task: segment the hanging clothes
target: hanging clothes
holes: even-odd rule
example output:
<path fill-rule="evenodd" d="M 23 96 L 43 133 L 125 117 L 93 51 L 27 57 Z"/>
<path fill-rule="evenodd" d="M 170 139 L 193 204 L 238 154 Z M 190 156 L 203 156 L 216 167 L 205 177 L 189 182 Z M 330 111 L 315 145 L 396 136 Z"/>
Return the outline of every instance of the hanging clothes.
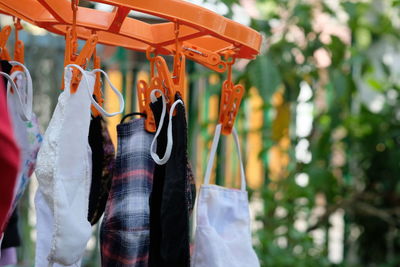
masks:
<path fill-rule="evenodd" d="M 117 125 L 118 142 L 117 155 L 115 169 L 111 187 L 100 232 L 101 253 L 102 263 L 102 267 L 128 266 L 133 267 L 148 267 L 149 237 L 149 198 L 153 182 L 154 162 L 150 155 L 150 145 L 153 138 L 153 134 L 146 132 L 144 126 L 144 119 L 136 119 L 126 123 Z"/>
<path fill-rule="evenodd" d="M 7 91 L 8 108 L 11 116 L 15 137 L 20 148 L 21 154 L 20 171 L 18 175 L 16 188 L 14 193 L 15 197 L 12 206 L 12 210 L 14 210 L 22 196 L 29 182 L 29 179 L 35 169 L 37 156 L 42 140 L 42 135 L 40 131 L 38 121 L 36 116 L 32 111 L 32 80 L 29 72 L 25 66 L 17 62 L 10 61 L 12 65 L 18 65 L 23 67 L 24 72 L 18 71 L 14 72 L 10 75 L 20 93 L 12 92 L 10 84 L 8 82 Z M 29 115 L 29 118 L 24 118 L 25 114 Z M 24 101 L 20 102 L 22 98 Z"/>
<path fill-rule="evenodd" d="M 156 165 L 154 176 L 154 182 L 150 200 L 150 244 L 149 267 L 185 267 L 190 266 L 189 219 L 193 208 L 195 196 L 195 186 L 193 174 L 190 167 L 187 154 L 187 128 L 185 110 L 182 99 L 177 94 L 175 100 L 176 116 L 170 116 L 170 121 L 166 120 L 160 121 L 163 113 L 163 101 L 162 97 L 158 98 L 156 102 L 151 104 L 151 108 L 153 112 L 158 127 L 162 127 L 161 131 L 157 138 L 157 155 L 160 156 L 168 149 L 168 143 L 173 143 L 169 158 L 165 165 Z M 167 127 L 171 127 L 172 135 L 168 133 Z M 171 107 L 171 115 L 175 110 Z"/>
<path fill-rule="evenodd" d="M 88 221 L 93 225 L 97 223 L 103 214 L 104 212 L 111 185 L 115 162 L 115 151 L 106 124 L 102 116 L 92 118 L 90 123 L 89 134 L 89 142 L 92 152 L 92 180 L 89 198 Z"/>
<path fill-rule="evenodd" d="M 4 231 L 4 236 L 3 240 L 1 244 L 1 249 L 6 249 L 12 247 L 19 247 L 21 244 L 21 239 L 18 227 L 18 215 L 17 210 L 14 210 L 9 218 L 7 222 L 7 225 Z M 1 254 L 0 258 L 2 258 Z"/>
<path fill-rule="evenodd" d="M 0 249 L 14 248 L 21 245 L 21 240 L 18 228 L 18 217 L 16 207 L 18 202 L 22 196 L 30 177 L 34 171 L 37 153 L 39 149 L 42 138 L 39 129 L 36 117 L 32 113 L 32 81 L 29 72 L 23 64 L 12 61 L 11 62 L 1 61 L 2 67 L 8 75 L 13 65 L 18 65 L 22 67 L 24 71 L 16 71 L 12 73 L 7 81 L 7 103 L 8 109 L 12 123 L 14 136 L 20 151 L 20 156 L 19 171 L 17 178 L 16 185 L 14 189 L 14 196 L 9 215 L 9 218 L 4 233 L 4 238 Z M 6 254 L 9 258 L 6 262 L 10 262 L 10 256 L 12 254 Z M 14 83 L 12 91 L 10 83 Z M 0 260 L 3 260 L 3 256 L 1 256 Z M 6 77 L 3 74 L 3 79 Z"/>
<path fill-rule="evenodd" d="M 0 80 L 0 148 L 1 146 L 0 155 L 0 172 L 2 177 L 0 180 L 0 193 L 1 197 L 0 208 L 0 244 L 6 221 L 9 216 L 12 205 L 12 202 L 14 198 L 14 190 L 17 180 L 17 176 L 20 164 L 20 152 L 14 136 L 7 106 L 6 95 L 6 89 L 4 81 Z M 3 68 L 3 62 L 1 62 L 1 71 L 8 71 Z"/>
<path fill-rule="evenodd" d="M 16 247 L 9 247 L 11 248 L 1 249 L 0 266 L 16 265 L 17 263 L 17 251 Z"/>
<path fill-rule="evenodd" d="M 47 258 L 51 250 L 52 241 L 54 229 L 54 217 L 52 212 L 42 192 L 39 189 L 36 193 L 34 201 L 35 201 L 35 207 L 37 220 L 36 229 L 37 232 L 36 237 L 35 267 L 45 267 L 49 265 L 49 262 Z M 63 267 L 68 266 L 75 267 L 81 265 L 81 259 L 77 263 L 70 265 L 65 265 L 54 263 L 53 267 Z"/>
<path fill-rule="evenodd" d="M 70 88 L 72 73 L 71 67 L 66 68 L 64 77 L 65 89 L 60 95 L 52 118 L 46 131 L 43 144 L 39 152 L 36 172 L 39 184 L 36 199 L 38 237 L 36 249 L 35 267 L 52 266 L 55 262 L 66 266 L 74 264 L 80 266 L 80 261 L 84 253 L 86 245 L 91 235 L 91 226 L 87 219 L 89 194 L 92 170 L 91 151 L 88 141 L 89 127 L 91 117 L 90 112 L 91 98 L 93 91 L 95 78 L 95 74 L 82 70 L 79 66 L 74 66 L 82 72 L 82 79 L 76 92 L 71 95 Z M 50 226 L 47 230 L 44 226 Z"/>
<path fill-rule="evenodd" d="M 196 230 L 194 242 L 194 251 L 192 259 L 192 267 L 259 267 L 260 265 L 257 257 L 252 247 L 250 225 L 250 220 L 248 198 L 245 175 L 240 152 L 240 147 L 238 137 L 235 129 L 232 131 L 240 164 L 241 184 L 241 189 L 231 189 L 209 184 L 214 160 L 221 132 L 221 124 L 217 124 L 205 176 L 204 183 L 201 187 L 198 199 L 197 207 Z"/>

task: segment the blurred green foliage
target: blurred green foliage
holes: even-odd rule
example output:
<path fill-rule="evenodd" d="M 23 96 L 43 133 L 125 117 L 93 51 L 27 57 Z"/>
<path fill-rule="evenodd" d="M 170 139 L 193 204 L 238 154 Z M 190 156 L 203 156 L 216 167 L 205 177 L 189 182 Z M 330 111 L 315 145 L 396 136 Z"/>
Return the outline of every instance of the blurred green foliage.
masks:
<path fill-rule="evenodd" d="M 291 114 L 290 133 L 291 145 L 288 153 L 291 158 L 287 174 L 277 181 L 270 179 L 267 162 L 265 166 L 265 183 L 261 190 L 263 209 L 257 218 L 262 225 L 256 234 L 256 248 L 263 266 L 332 266 L 329 255 L 331 238 L 329 234 L 333 214 L 340 211 L 344 218 L 343 249 L 343 261 L 335 264 L 342 266 L 400 266 L 400 260 L 400 160 L 400 108 L 399 101 L 400 81 L 399 77 L 400 41 L 400 1 L 382 0 L 350 1 L 256 0 L 259 17 L 252 19 L 251 26 L 265 36 L 265 49 L 257 59 L 249 63 L 243 75 L 238 77 L 249 86 L 256 86 L 265 102 L 265 115 L 272 109 L 271 96 L 280 88 L 284 88 L 285 101 L 290 104 Z M 296 108 L 299 104 L 298 98 L 301 86 L 305 81 L 312 90 L 312 97 L 305 102 L 313 105 L 313 120 L 311 133 L 304 138 L 296 135 Z M 296 145 L 305 139 L 309 142 L 308 150 L 313 157 L 309 162 L 296 159 Z M 271 147 L 271 140 L 276 143 L 271 132 L 263 127 L 265 152 Z M 296 182 L 296 177 L 300 174 L 306 174 L 309 178 L 308 186 L 301 187 Z M 327 65 L 320 64 L 321 52 L 329 58 Z M 224 0 L 227 5 L 240 4 L 237 0 Z M 307 228 L 297 227 L 299 221 L 306 222 Z M 260 157 L 268 157 L 266 152 Z"/>

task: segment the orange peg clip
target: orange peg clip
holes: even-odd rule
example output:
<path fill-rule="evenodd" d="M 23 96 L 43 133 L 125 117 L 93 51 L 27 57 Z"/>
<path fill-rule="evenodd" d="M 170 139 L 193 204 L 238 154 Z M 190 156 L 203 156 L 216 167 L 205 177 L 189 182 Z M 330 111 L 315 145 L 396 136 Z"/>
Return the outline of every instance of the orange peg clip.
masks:
<path fill-rule="evenodd" d="M 179 93 L 182 99 L 184 99 L 185 95 L 186 79 L 186 56 L 181 52 L 179 52 L 174 58 L 174 63 L 172 79 L 174 85 L 174 95 L 176 94 L 175 93 Z"/>
<path fill-rule="evenodd" d="M 74 64 L 78 65 L 84 69 L 86 69 L 87 64 L 92 56 L 98 42 L 98 38 L 96 34 L 91 34 L 82 50 L 78 56 L 77 54 L 78 46 L 76 28 L 76 19 L 78 8 L 78 0 L 72 0 L 71 5 L 73 13 L 73 22 L 71 27 L 66 30 L 66 43 L 64 61 L 64 67 L 70 64 Z M 73 68 L 72 72 L 71 89 L 71 93 L 75 93 L 79 85 L 82 75 L 79 70 Z"/>
<path fill-rule="evenodd" d="M 19 38 L 19 31 L 23 29 L 22 24 L 21 26 L 20 19 L 18 18 L 14 18 L 15 41 L 14 46 L 14 60 L 23 64 L 24 64 L 24 44 Z M 12 72 L 17 71 L 23 71 L 23 69 L 21 66 L 17 65 L 16 65 L 12 67 Z"/>
<path fill-rule="evenodd" d="M 164 58 L 160 56 L 156 56 L 154 60 L 155 65 L 158 73 L 159 81 L 156 79 L 153 81 L 158 81 L 154 83 L 154 89 L 160 89 L 165 93 L 166 101 L 168 105 L 172 105 L 172 102 L 174 102 L 175 95 L 174 84 L 172 80 L 172 76 L 168 68 L 168 66 Z"/>
<path fill-rule="evenodd" d="M 232 131 L 234 124 L 244 93 L 244 87 L 239 84 L 231 87 L 224 82 L 224 89 L 230 88 L 226 91 L 230 91 L 230 93 L 225 93 L 227 96 L 226 100 L 220 108 L 220 114 L 219 121 L 222 125 L 221 133 L 225 135 L 229 135 Z M 224 94 L 224 92 L 221 93 Z"/>
<path fill-rule="evenodd" d="M 148 86 L 148 85 L 145 81 L 141 80 L 137 82 L 137 93 L 139 106 L 139 110 L 140 112 L 145 114 L 146 116 L 145 124 L 145 128 L 148 132 L 152 132 L 152 133 L 156 132 L 156 125 L 153 113 L 150 107 L 150 101 L 151 103 L 150 95 L 152 86 Z M 150 82 L 153 83 L 153 80 Z"/>
<path fill-rule="evenodd" d="M 139 109 L 139 113 L 143 113 L 146 115 L 145 124 L 145 128 L 148 132 L 152 132 L 152 133 L 156 132 L 156 125 L 153 113 L 150 107 L 150 101 L 151 103 L 150 94 L 154 86 L 158 85 L 158 80 L 156 81 L 154 63 L 155 61 L 156 53 L 155 49 L 149 46 L 146 50 L 146 56 L 150 63 L 150 86 L 145 80 L 139 80 L 137 84 L 137 93 Z M 153 52 L 155 56 L 152 56 Z"/>
<path fill-rule="evenodd" d="M 172 81 L 173 87 L 173 99 L 174 101 L 175 93 L 179 93 L 181 98 L 184 99 L 185 95 L 186 77 L 186 58 L 184 54 L 183 52 L 182 54 L 182 44 L 180 40 L 179 42 L 179 34 L 180 26 L 178 22 L 176 22 L 175 25 L 175 49 L 173 65 Z"/>
<path fill-rule="evenodd" d="M 232 58 L 232 60 L 227 62 L 228 68 L 227 78 L 224 82 L 222 87 L 220 104 L 219 121 L 222 125 L 222 129 L 221 130 L 222 134 L 227 135 L 231 134 L 238 111 L 245 91 L 243 86 L 239 84 L 234 85 L 232 81 L 232 66 L 235 62 L 235 58 Z"/>
<path fill-rule="evenodd" d="M 102 83 L 101 80 L 101 74 L 100 72 L 96 72 L 95 76 L 96 75 L 94 87 L 94 91 L 93 93 L 95 97 L 96 102 L 101 106 L 102 106 L 104 101 L 101 88 Z M 100 56 L 97 56 L 96 52 L 96 48 L 93 54 L 93 69 L 100 69 L 101 67 L 101 65 Z M 96 117 L 100 116 L 102 114 L 92 105 L 91 104 L 91 108 L 92 114 L 95 118 Z"/>
<path fill-rule="evenodd" d="M 11 28 L 8 24 L 7 26 L 3 27 L 0 33 L 0 59 L 2 60 L 6 60 L 10 61 L 11 59 L 10 55 L 6 46 L 9 36 L 11 32 Z"/>
<path fill-rule="evenodd" d="M 87 64 L 92 56 L 95 49 L 97 43 L 98 37 L 94 34 L 87 40 L 85 45 L 78 56 L 76 53 L 75 46 L 73 38 L 72 30 L 71 28 L 67 30 L 66 39 L 66 46 L 65 51 L 64 66 L 71 64 L 75 64 L 80 66 L 84 69 L 86 69 Z M 79 85 L 82 75 L 79 70 L 73 68 L 73 74 L 71 84 L 71 93 L 75 93 Z"/>

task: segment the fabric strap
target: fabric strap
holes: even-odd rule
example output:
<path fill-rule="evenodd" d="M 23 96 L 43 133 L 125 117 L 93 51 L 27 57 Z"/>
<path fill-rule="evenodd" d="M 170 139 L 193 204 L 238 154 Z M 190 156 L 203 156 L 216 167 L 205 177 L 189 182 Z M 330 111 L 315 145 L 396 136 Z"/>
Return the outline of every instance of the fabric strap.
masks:
<path fill-rule="evenodd" d="M 162 165 L 166 164 L 169 159 L 171 155 L 173 144 L 172 126 L 172 122 L 173 114 L 175 109 L 178 104 L 184 105 L 183 101 L 179 99 L 174 102 L 171 107 L 169 115 L 169 121 L 167 131 L 167 143 L 166 150 L 164 155 L 161 159 L 156 152 L 156 148 L 155 146 L 157 138 L 161 131 L 164 122 L 166 111 L 166 100 L 164 95 L 162 91 L 158 89 L 152 90 L 150 95 L 152 103 L 157 101 L 156 93 L 160 93 L 162 98 L 163 103 L 163 107 L 161 116 L 158 128 L 151 144 L 150 149 L 150 153 L 153 159 L 158 165 Z"/>
<path fill-rule="evenodd" d="M 15 94 L 18 102 L 16 102 L 20 105 L 19 114 L 20 116 L 23 121 L 28 121 L 31 119 L 32 115 L 32 97 L 29 99 L 31 100 L 27 99 L 28 104 L 30 102 L 30 110 L 28 105 L 28 108 L 24 108 L 24 106 L 19 89 L 18 88 L 14 81 L 15 75 L 17 74 L 15 74 L 11 76 L 4 72 L 0 72 L 0 75 L 4 76 L 8 81 L 7 86 L 7 95 L 11 95 L 10 88 L 12 87 Z"/>
<path fill-rule="evenodd" d="M 95 107 L 103 116 L 110 117 L 120 114 L 123 112 L 125 103 L 122 95 L 119 91 L 111 82 L 107 74 L 107 73 L 100 69 L 95 69 L 91 71 L 86 71 L 78 65 L 74 64 L 70 64 L 65 67 L 65 70 L 70 69 L 68 68 L 74 67 L 78 69 L 82 74 L 87 85 L 88 87 L 89 85 L 88 79 L 87 77 L 88 73 L 93 74 L 97 73 L 98 72 L 102 73 L 105 77 L 111 88 L 117 96 L 118 98 L 120 108 L 118 112 L 109 113 L 100 106 L 93 97 L 93 95 L 88 91 L 90 98 L 91 102 Z"/>
<path fill-rule="evenodd" d="M 220 138 L 222 125 L 218 124 L 216 127 L 212 145 L 208 162 L 205 176 L 204 180 L 204 184 L 208 185 L 210 183 L 210 179 L 214 161 L 215 156 Z M 237 132 L 235 128 L 233 128 L 232 134 L 234 138 L 236 149 L 238 156 L 240 165 L 241 181 L 241 190 L 246 190 L 246 181 L 244 169 L 241 156 L 239 140 Z"/>
<path fill-rule="evenodd" d="M 19 95 L 18 96 L 20 99 L 21 106 L 20 115 L 22 119 L 22 115 L 23 116 L 30 120 L 32 116 L 33 88 L 32 79 L 29 71 L 25 65 L 19 62 L 15 61 L 9 61 L 9 63 L 13 66 L 17 66 L 15 65 L 22 67 L 23 71 L 15 71 L 10 75 L 13 81 L 20 75 L 24 75 L 26 79 L 25 82 L 26 80 L 25 88 L 26 88 L 25 92 L 18 90 Z M 9 95 L 9 83 L 7 86 L 7 91 Z M 20 88 L 17 85 L 18 89 Z"/>

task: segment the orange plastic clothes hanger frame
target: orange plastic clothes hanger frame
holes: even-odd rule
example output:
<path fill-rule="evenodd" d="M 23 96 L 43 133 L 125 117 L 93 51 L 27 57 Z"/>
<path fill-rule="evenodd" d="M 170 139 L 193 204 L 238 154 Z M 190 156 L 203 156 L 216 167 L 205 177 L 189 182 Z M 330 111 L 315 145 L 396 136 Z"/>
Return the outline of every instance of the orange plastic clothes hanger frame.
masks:
<path fill-rule="evenodd" d="M 174 22 L 178 22 L 180 26 L 179 40 L 187 44 L 186 56 L 200 63 L 208 61 L 212 63 L 221 52 L 234 48 L 238 50 L 237 57 L 252 59 L 258 54 L 261 42 L 261 35 L 252 29 L 230 20 L 209 10 L 181 0 L 96 0 L 92 1 L 111 5 L 115 7 L 112 13 L 83 7 L 78 7 L 77 18 L 77 38 L 88 39 L 92 30 L 97 32 L 100 43 L 119 46 L 144 52 L 149 45 L 155 48 L 159 54 L 171 54 L 174 47 L 175 38 L 174 33 Z M 0 8 L 4 13 L 13 15 L 52 32 L 60 34 L 65 33 L 67 26 L 72 24 L 72 11 L 69 7 L 70 2 L 66 0 L 0 0 Z M 127 16 L 131 10 L 142 12 L 160 17 L 170 21 L 166 23 L 149 24 Z M 189 56 L 191 52 L 193 59 Z"/>

